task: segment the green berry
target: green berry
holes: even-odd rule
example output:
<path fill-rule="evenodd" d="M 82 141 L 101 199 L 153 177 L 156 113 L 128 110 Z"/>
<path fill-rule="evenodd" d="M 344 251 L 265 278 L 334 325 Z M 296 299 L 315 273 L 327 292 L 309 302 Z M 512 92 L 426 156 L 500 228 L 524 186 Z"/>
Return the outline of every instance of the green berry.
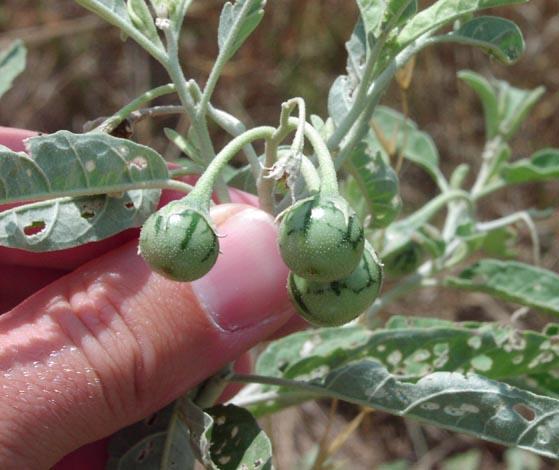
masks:
<path fill-rule="evenodd" d="M 333 282 L 320 282 L 308 280 L 293 273 L 290 274 L 288 282 L 288 292 L 298 312 L 310 323 L 316 326 L 338 326 L 346 323 L 356 318 L 368 308 L 377 297 L 381 287 L 383 276 L 382 267 L 372 247 L 367 246 L 358 267 L 347 277 Z"/>
<path fill-rule="evenodd" d="M 279 246 L 282 257 L 287 266 L 296 274 L 307 279 L 326 282 L 346 277 L 352 273 L 362 258 L 364 243 L 364 231 L 357 215 L 344 199 L 338 196 L 325 197 L 320 195 L 316 195 L 299 201 L 288 210 L 282 220 L 279 229 Z"/>
<path fill-rule="evenodd" d="M 193 281 L 205 275 L 215 263 L 219 252 L 219 244 L 218 239 L 211 225 L 203 213 L 189 206 L 182 201 L 174 201 L 150 216 L 141 229 L 139 251 L 142 256 L 155 271 L 172 280 L 179 281 Z"/>

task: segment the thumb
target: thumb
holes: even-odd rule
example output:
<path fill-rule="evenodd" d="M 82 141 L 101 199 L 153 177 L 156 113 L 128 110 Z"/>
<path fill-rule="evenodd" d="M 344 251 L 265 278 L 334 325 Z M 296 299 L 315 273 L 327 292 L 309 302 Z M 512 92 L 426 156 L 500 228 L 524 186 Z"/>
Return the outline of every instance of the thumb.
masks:
<path fill-rule="evenodd" d="M 0 318 L 0 468 L 48 468 L 64 455 L 83 444 L 102 438 L 162 407 L 280 328 L 292 313 L 285 287 L 288 273 L 276 248 L 276 227 L 271 217 L 260 210 L 241 205 L 223 205 L 213 211 L 212 215 L 221 235 L 221 253 L 215 266 L 207 276 L 191 284 L 170 281 L 152 272 L 137 254 L 137 242 L 129 243 L 85 265 L 73 273 L 55 282 Z"/>

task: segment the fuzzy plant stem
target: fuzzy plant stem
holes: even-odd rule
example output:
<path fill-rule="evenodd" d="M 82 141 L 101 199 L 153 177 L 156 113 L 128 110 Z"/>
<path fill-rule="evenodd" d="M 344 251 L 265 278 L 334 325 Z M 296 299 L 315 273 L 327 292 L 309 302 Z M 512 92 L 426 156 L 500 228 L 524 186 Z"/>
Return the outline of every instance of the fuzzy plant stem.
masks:
<path fill-rule="evenodd" d="M 369 123 L 375 108 L 397 71 L 409 61 L 413 56 L 433 42 L 427 33 L 415 41 L 399 53 L 379 75 L 368 88 L 366 96 L 360 103 L 353 104 L 358 107 L 359 112 L 355 112 L 356 119 L 350 128 L 347 137 L 340 135 L 335 138 L 331 137 L 328 142 L 329 149 L 334 150 L 341 144 L 340 150 L 335 160 L 336 169 L 340 169 L 357 143 L 363 139 L 369 129 Z"/>
<path fill-rule="evenodd" d="M 312 125 L 305 123 L 304 130 L 304 134 L 312 146 L 319 164 L 319 173 L 321 181 L 320 193 L 325 196 L 335 196 L 339 194 L 337 178 L 333 160 L 327 145 L 320 134 Z M 301 123 L 298 118 L 290 117 L 288 123 L 295 128 Z"/>
<path fill-rule="evenodd" d="M 244 21 L 250 9 L 253 8 L 253 2 L 249 1 L 245 1 L 238 14 L 232 29 L 228 32 L 226 42 L 220 45 L 220 51 L 211 71 L 204 89 L 200 102 L 199 101 L 197 112 L 195 117 L 197 120 L 205 118 L 210 100 L 225 65 L 231 56 L 231 51 L 235 48 L 235 44 L 238 39 L 240 32 L 244 25 Z"/>
<path fill-rule="evenodd" d="M 112 116 L 108 118 L 90 132 L 99 132 L 110 133 L 130 115 L 136 110 L 156 98 L 175 92 L 176 89 L 174 84 L 167 84 L 150 90 L 144 93 L 119 110 Z"/>
<path fill-rule="evenodd" d="M 199 204 L 202 210 L 209 210 L 210 198 L 215 184 L 221 172 L 225 165 L 247 145 L 256 140 L 271 138 L 276 129 L 269 126 L 261 126 L 248 131 L 235 138 L 225 146 L 211 162 L 202 176 L 201 176 L 192 192 L 187 196 L 190 200 Z"/>
<path fill-rule="evenodd" d="M 169 75 L 175 85 L 178 96 L 187 114 L 191 120 L 191 124 L 198 138 L 200 145 L 200 150 L 204 159 L 208 164 L 214 159 L 215 153 L 205 118 L 203 115 L 200 119 L 196 119 L 196 106 L 191 94 L 179 60 L 177 32 L 169 25 L 162 26 L 166 39 L 168 51 L 168 59 L 165 64 Z M 225 202 L 229 202 L 229 195 L 224 181 L 219 177 L 216 188 L 220 201 Z"/>

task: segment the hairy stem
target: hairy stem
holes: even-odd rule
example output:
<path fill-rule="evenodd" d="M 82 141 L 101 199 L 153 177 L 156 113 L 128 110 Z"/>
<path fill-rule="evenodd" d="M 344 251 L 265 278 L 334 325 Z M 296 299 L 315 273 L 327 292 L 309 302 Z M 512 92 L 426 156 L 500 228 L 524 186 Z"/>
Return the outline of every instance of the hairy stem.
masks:
<path fill-rule="evenodd" d="M 130 115 L 139 108 L 159 97 L 175 92 L 176 89 L 174 84 L 167 84 L 150 90 L 144 93 L 122 108 L 113 115 L 105 120 L 99 125 L 92 130 L 92 132 L 99 132 L 110 133 Z"/>
<path fill-rule="evenodd" d="M 197 108 L 196 119 L 201 119 L 205 118 L 210 100 L 222 72 L 223 68 L 229 59 L 231 54 L 231 50 L 234 46 L 243 25 L 243 21 L 252 5 L 252 2 L 246 1 L 241 8 L 236 21 L 227 38 L 226 42 L 220 47 L 220 51 L 210 73 L 200 101 Z"/>
<path fill-rule="evenodd" d="M 189 195 L 189 199 L 198 201 L 203 210 L 209 209 L 210 198 L 213 188 L 219 176 L 221 171 L 228 162 L 247 145 L 256 140 L 263 139 L 270 139 L 277 129 L 269 126 L 262 126 L 250 130 L 240 135 L 227 144 L 210 163 L 205 172 L 198 181 L 194 189 Z"/>

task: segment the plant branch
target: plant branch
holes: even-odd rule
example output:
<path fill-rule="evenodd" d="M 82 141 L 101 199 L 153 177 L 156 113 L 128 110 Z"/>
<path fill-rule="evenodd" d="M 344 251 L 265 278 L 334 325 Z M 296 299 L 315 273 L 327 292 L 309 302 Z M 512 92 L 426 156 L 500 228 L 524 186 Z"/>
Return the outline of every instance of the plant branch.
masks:
<path fill-rule="evenodd" d="M 476 225 L 476 229 L 483 232 L 488 232 L 495 229 L 505 227 L 518 222 L 524 222 L 528 229 L 531 238 L 534 263 L 538 267 L 541 263 L 541 252 L 539 236 L 533 219 L 527 211 L 520 211 L 489 222 L 481 222 Z"/>
<path fill-rule="evenodd" d="M 365 98 L 362 102 L 356 105 L 362 108 L 357 120 L 353 124 L 345 142 L 342 146 L 335 160 L 335 164 L 337 169 L 341 168 L 351 151 L 365 136 L 369 128 L 369 123 L 375 108 L 391 81 L 398 69 L 407 63 L 413 56 L 432 43 L 431 39 L 427 33 L 415 41 L 404 49 L 392 60 L 384 70 L 373 82 L 369 87 Z M 335 141 L 329 139 L 329 148 L 335 148 Z M 339 142 L 343 139 L 342 135 Z"/>
<path fill-rule="evenodd" d="M 167 84 L 150 90 L 144 93 L 119 110 L 112 116 L 106 119 L 100 124 L 94 128 L 91 132 L 99 132 L 110 133 L 129 116 L 136 110 L 151 101 L 159 97 L 175 92 L 176 89 L 174 84 Z"/>
<path fill-rule="evenodd" d="M 220 50 L 217 58 L 213 66 L 204 89 L 201 99 L 199 103 L 196 115 L 196 119 L 201 119 L 205 118 L 211 98 L 224 67 L 231 55 L 231 49 L 234 47 L 245 18 L 248 12 L 253 5 L 251 1 L 245 1 L 236 19 L 235 23 L 231 29 L 224 44 L 220 46 Z"/>
<path fill-rule="evenodd" d="M 236 137 L 225 146 L 212 161 L 198 181 L 194 189 L 189 196 L 189 198 L 198 200 L 203 205 L 209 204 L 211 193 L 223 167 L 245 146 L 256 140 L 263 139 L 269 140 L 277 130 L 269 126 L 262 126 L 250 130 Z"/>

